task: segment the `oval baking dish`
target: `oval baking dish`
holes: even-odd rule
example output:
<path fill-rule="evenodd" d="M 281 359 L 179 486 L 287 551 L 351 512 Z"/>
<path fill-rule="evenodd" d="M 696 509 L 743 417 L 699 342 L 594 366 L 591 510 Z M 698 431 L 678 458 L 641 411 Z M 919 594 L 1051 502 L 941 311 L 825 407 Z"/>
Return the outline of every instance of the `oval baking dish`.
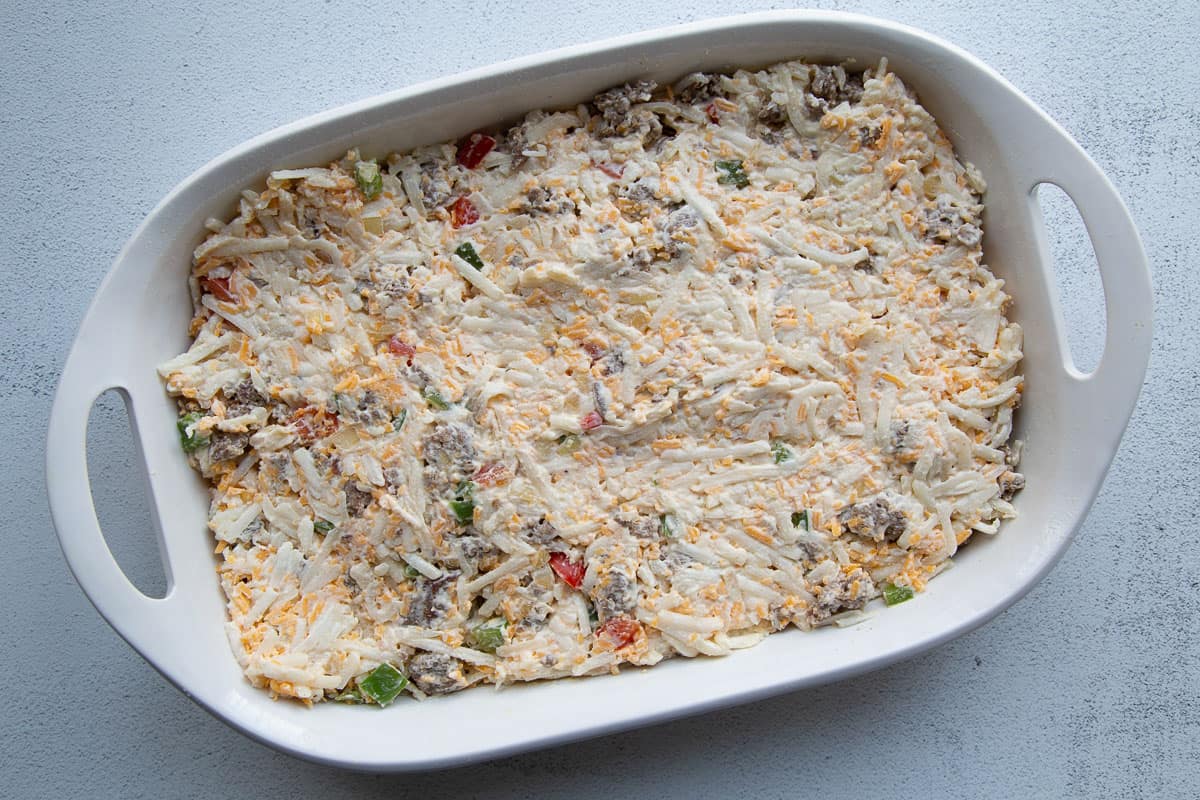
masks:
<path fill-rule="evenodd" d="M 907 658 L 978 626 L 1023 596 L 1061 556 L 1102 483 L 1139 392 L 1150 348 L 1151 291 L 1148 270 L 1133 222 L 1111 184 L 1066 133 L 1011 85 L 967 53 L 911 28 L 859 16 L 824 12 L 776 12 L 715 20 L 614 39 L 525 58 L 365 100 L 267 133 L 220 157 L 191 176 L 154 209 L 122 251 L 93 301 L 66 362 L 51 416 L 47 449 L 47 479 L 54 522 L 67 560 L 82 588 L 110 624 L 168 679 L 212 713 L 257 740 L 304 758 L 364 770 L 408 770 L 454 765 L 658 721 L 839 679 Z M 271 698 L 245 681 L 226 640 L 224 599 L 214 575 L 205 486 L 180 454 L 175 429 L 176 410 L 154 367 L 185 348 L 192 309 L 186 277 L 206 219 L 228 213 L 240 191 L 263 181 L 270 170 L 326 163 L 353 147 L 384 153 L 450 139 L 534 109 L 569 106 L 637 76 L 666 82 L 693 71 L 753 67 L 794 58 L 872 65 L 883 56 L 938 120 L 962 158 L 975 163 L 987 180 L 985 260 L 1015 299 L 1011 317 L 1025 329 L 1025 396 L 1015 435 L 1027 442 L 1021 466 L 1029 484 L 1016 501 L 1020 514 L 995 537 L 977 537 L 917 601 L 892 608 L 853 628 L 779 632 L 756 647 L 721 659 L 675 659 L 650 670 L 627 669 L 619 676 L 482 690 L 380 710 L 332 705 L 313 710 Z M 105 544 L 90 499 L 84 447 L 88 414 L 95 397 L 111 387 L 124 392 L 150 479 L 169 583 L 164 599 L 145 598 L 123 575 Z M 1107 318 L 1105 350 L 1098 369 L 1084 376 L 1070 362 L 1034 190 L 1043 181 L 1060 186 L 1076 202 L 1092 239 L 1104 284 Z"/>

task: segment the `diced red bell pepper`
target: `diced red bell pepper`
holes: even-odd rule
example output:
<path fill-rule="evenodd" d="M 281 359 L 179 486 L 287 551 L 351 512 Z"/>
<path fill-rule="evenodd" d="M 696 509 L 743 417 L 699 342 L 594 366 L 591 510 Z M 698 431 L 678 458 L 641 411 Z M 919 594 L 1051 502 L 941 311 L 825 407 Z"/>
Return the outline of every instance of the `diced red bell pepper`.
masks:
<path fill-rule="evenodd" d="M 469 169 L 477 168 L 486 155 L 495 147 L 496 141 L 492 136 L 477 132 L 471 134 L 458 143 L 457 156 L 457 163 Z"/>
<path fill-rule="evenodd" d="M 562 552 L 552 552 L 549 558 L 549 563 L 552 569 L 565 583 L 574 588 L 579 588 L 586 572 L 586 566 L 581 562 L 571 562 L 568 555 Z"/>
<path fill-rule="evenodd" d="M 416 352 L 415 347 L 403 341 L 397 336 L 393 335 L 388 341 L 388 349 L 393 354 L 411 361 Z"/>
<path fill-rule="evenodd" d="M 583 416 L 580 420 L 580 426 L 584 432 L 597 428 L 603 424 L 603 418 L 598 411 L 591 411 Z"/>
<path fill-rule="evenodd" d="M 591 340 L 585 341 L 581 345 L 592 361 L 595 361 L 602 357 L 605 353 L 605 348 L 600 344 Z"/>
<path fill-rule="evenodd" d="M 472 480 L 477 484 L 483 486 L 491 486 L 505 481 L 508 477 L 508 469 L 503 463 L 497 462 L 489 462 L 482 465 L 472 476 Z"/>
<path fill-rule="evenodd" d="M 705 108 L 705 113 L 710 121 L 715 124 L 719 124 L 720 119 L 715 102 L 708 104 Z"/>
<path fill-rule="evenodd" d="M 229 277 L 217 278 L 204 277 L 200 282 L 203 289 L 216 297 L 220 300 L 227 302 L 235 302 L 236 299 L 231 290 Z"/>
<path fill-rule="evenodd" d="M 451 221 L 454 228 L 458 228 L 478 222 L 480 218 L 479 213 L 467 196 L 461 196 L 456 199 L 451 208 Z"/>
<path fill-rule="evenodd" d="M 607 641 L 614 650 L 619 650 L 635 642 L 642 631 L 642 625 L 632 618 L 625 616 L 615 616 L 606 620 L 597 631 L 597 635 Z"/>

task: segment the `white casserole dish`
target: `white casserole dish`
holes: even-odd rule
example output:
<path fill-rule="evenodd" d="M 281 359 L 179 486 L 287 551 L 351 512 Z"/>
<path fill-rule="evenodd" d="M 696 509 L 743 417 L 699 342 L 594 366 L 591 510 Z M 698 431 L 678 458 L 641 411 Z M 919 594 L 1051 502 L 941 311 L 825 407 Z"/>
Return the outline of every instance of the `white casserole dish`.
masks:
<path fill-rule="evenodd" d="M 412 87 L 321 114 L 258 137 L 201 168 L 158 205 L 125 246 L 92 303 L 66 363 L 52 412 L 47 449 L 47 478 L 53 517 L 65 555 L 81 587 L 110 624 L 168 679 L 212 713 L 259 741 L 312 760 L 359 769 L 408 770 L 453 765 L 655 722 L 847 677 L 907 658 L 978 626 L 1023 596 L 1060 557 L 1097 493 L 1137 398 L 1150 350 L 1151 290 L 1147 265 L 1132 220 L 1110 183 L 1069 136 L 1009 83 L 967 53 L 913 29 L 860 16 L 821 12 L 778 12 L 707 21 L 550 52 Z M 206 217 L 228 215 L 240 190 L 258 184 L 273 169 L 325 163 L 355 146 L 376 154 L 446 140 L 533 109 L 569 106 L 635 76 L 670 80 L 697 69 L 763 65 L 800 56 L 831 62 L 853 57 L 864 67 L 884 56 L 951 136 L 961 157 L 976 163 L 988 181 L 985 259 L 1014 296 L 1013 317 L 1024 326 L 1026 391 L 1015 436 L 1028 441 L 1022 466 L 1029 485 L 1015 501 L 1021 515 L 993 538 L 978 535 L 925 594 L 853 628 L 775 634 L 758 646 L 723 659 L 673 660 L 648 670 L 628 669 L 621 675 L 488 690 L 481 688 L 423 703 L 405 702 L 383 711 L 330 704 L 311 710 L 295 703 L 274 701 L 245 681 L 226 642 L 224 600 L 215 577 L 205 486 L 181 455 L 175 430 L 176 406 L 160 385 L 154 366 L 186 348 L 191 307 L 186 278 Z M 123 575 L 104 542 L 90 499 L 85 453 L 86 424 L 93 399 L 110 387 L 124 392 L 150 478 L 169 586 L 165 599 L 147 599 Z M 1033 189 L 1042 181 L 1057 184 L 1075 200 L 1087 225 L 1102 273 L 1107 309 L 1106 348 L 1097 371 L 1083 376 L 1071 364 Z"/>

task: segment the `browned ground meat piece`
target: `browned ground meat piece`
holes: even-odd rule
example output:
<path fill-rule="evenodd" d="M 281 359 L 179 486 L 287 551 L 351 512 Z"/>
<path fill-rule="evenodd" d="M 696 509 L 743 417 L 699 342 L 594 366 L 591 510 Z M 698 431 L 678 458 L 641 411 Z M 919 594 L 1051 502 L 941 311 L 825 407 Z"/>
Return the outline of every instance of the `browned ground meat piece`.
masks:
<path fill-rule="evenodd" d="M 868 254 L 855 264 L 853 268 L 859 271 L 874 274 L 880 274 L 882 265 L 882 258 L 878 256 Z"/>
<path fill-rule="evenodd" d="M 659 538 L 661 529 L 661 523 L 658 515 L 618 515 L 618 522 L 633 536 L 640 539 L 654 540 Z"/>
<path fill-rule="evenodd" d="M 419 184 L 422 192 L 422 199 L 426 209 L 431 211 L 444 205 L 450 198 L 452 190 L 445 168 L 436 161 L 428 160 L 420 164 Z"/>
<path fill-rule="evenodd" d="M 638 276 L 643 276 L 654 260 L 654 256 L 647 247 L 637 247 L 629 252 L 614 275 L 616 279 L 624 278 L 638 280 Z"/>
<path fill-rule="evenodd" d="M 759 122 L 771 128 L 780 128 L 788 122 L 788 116 L 786 108 L 772 99 L 768 96 L 764 95 L 757 112 L 756 117 Z"/>
<path fill-rule="evenodd" d="M 698 72 L 689 75 L 677 82 L 673 87 L 676 99 L 683 103 L 692 104 L 705 101 L 720 93 L 722 84 L 722 75 Z"/>
<path fill-rule="evenodd" d="M 591 596 L 600 620 L 603 621 L 614 616 L 631 614 L 637 605 L 636 586 L 629 576 L 618 570 L 611 570 L 594 588 Z"/>
<path fill-rule="evenodd" d="M 246 433 L 233 433 L 221 431 L 216 431 L 210 436 L 209 456 L 211 464 L 239 457 L 244 453 L 248 445 L 249 437 Z"/>
<path fill-rule="evenodd" d="M 619 186 L 614 185 L 613 190 L 616 194 L 616 204 L 622 215 L 631 220 L 642 220 L 660 203 L 652 180 L 641 179 L 630 184 Z"/>
<path fill-rule="evenodd" d="M 455 538 L 454 546 L 458 551 L 460 560 L 468 562 L 472 564 L 487 556 L 499 552 L 495 547 L 480 536 L 470 535 L 466 535 Z"/>
<path fill-rule="evenodd" d="M 537 630 L 543 628 L 552 612 L 552 607 L 546 602 L 538 601 L 531 604 L 515 625 L 516 628 L 527 630 Z"/>
<path fill-rule="evenodd" d="M 663 222 L 660 237 L 669 256 L 673 258 L 691 250 L 691 231 L 699 226 L 699 216 L 688 207 L 684 206 L 672 212 Z"/>
<path fill-rule="evenodd" d="M 877 542 L 895 542 L 904 532 L 908 521 L 902 512 L 894 510 L 883 498 L 877 498 L 869 502 L 849 506 L 838 513 L 838 521 L 846 530 L 857 536 Z"/>
<path fill-rule="evenodd" d="M 266 406 L 267 400 L 257 390 L 250 379 L 246 378 L 233 387 L 223 389 L 227 403 L 227 417 L 234 417 L 241 416 L 250 412 L 253 408 Z"/>
<path fill-rule="evenodd" d="M 503 149 L 511 155 L 513 168 L 519 168 L 528 160 L 523 153 L 527 146 L 526 133 L 527 129 L 525 124 L 520 124 L 509 129 L 503 138 Z"/>
<path fill-rule="evenodd" d="M 1008 501 L 1012 499 L 1018 491 L 1022 490 L 1025 486 L 1026 481 L 1022 474 L 1009 470 L 1007 470 L 999 476 L 998 483 L 1000 491 L 1000 496 L 1002 500 Z"/>
<path fill-rule="evenodd" d="M 899 454 L 910 446 L 909 438 L 910 428 L 910 423 L 906 420 L 898 420 L 891 424 L 889 432 L 889 440 L 883 449 L 886 454 L 891 455 Z"/>
<path fill-rule="evenodd" d="M 369 289 L 373 289 L 378 297 L 382 300 L 389 300 L 404 297 L 409 291 L 409 283 L 407 275 L 402 273 L 398 273 L 393 276 L 374 283 Z"/>
<path fill-rule="evenodd" d="M 640 80 L 602 93 L 596 96 L 593 102 L 600 114 L 600 119 L 595 133 L 600 137 L 623 136 L 636 132 L 645 135 L 652 132 L 656 137 L 661 130 L 661 124 L 652 112 L 635 110 L 634 104 L 650 100 L 657 85 L 651 81 Z"/>
<path fill-rule="evenodd" d="M 858 132 L 860 143 L 862 147 L 874 147 L 882 135 L 883 130 L 882 126 L 877 125 L 860 127 Z"/>
<path fill-rule="evenodd" d="M 367 426 L 379 425 L 390 420 L 390 414 L 378 396 L 373 392 L 367 391 L 349 415 L 360 424 Z"/>
<path fill-rule="evenodd" d="M 399 488 L 405 485 L 406 481 L 405 474 L 399 467 L 392 466 L 383 469 L 383 473 L 386 485 L 389 491 L 393 493 Z"/>
<path fill-rule="evenodd" d="M 294 467 L 290 453 L 286 452 L 269 452 L 260 454 L 259 468 L 258 473 L 260 480 L 271 493 L 283 495 L 287 493 L 291 479 L 295 473 Z"/>
<path fill-rule="evenodd" d="M 373 494 L 369 491 L 365 491 L 358 488 L 354 481 L 351 481 L 346 484 L 345 489 L 347 513 L 352 517 L 360 517 L 366 509 L 373 501 Z"/>
<path fill-rule="evenodd" d="M 422 444 L 425 482 L 430 491 L 439 494 L 467 479 L 475 470 L 477 453 L 470 430 L 457 423 L 438 424 Z"/>
<path fill-rule="evenodd" d="M 532 544 L 539 545 L 544 547 L 550 544 L 559 537 L 559 530 L 542 516 L 535 522 L 527 525 L 522 528 L 519 535 Z"/>
<path fill-rule="evenodd" d="M 969 209 L 965 209 L 948 201 L 942 200 L 936 206 L 925 210 L 926 236 L 932 240 L 949 243 L 952 239 L 968 247 L 973 247 L 981 242 L 982 232 L 976 223 L 975 216 Z"/>
<path fill-rule="evenodd" d="M 408 663 L 408 677 L 419 690 L 429 695 L 440 695 L 452 693 L 466 687 L 467 683 L 463 674 L 462 663 L 446 654 L 423 652 L 414 656 Z"/>
<path fill-rule="evenodd" d="M 859 567 L 848 573 L 841 572 L 816 589 L 816 603 L 807 612 L 810 623 L 818 624 L 838 612 L 862 608 L 875 595 L 875 585 L 869 575 Z"/>
<path fill-rule="evenodd" d="M 406 619 L 409 624 L 425 627 L 435 627 L 451 607 L 450 588 L 454 586 L 459 572 L 449 572 L 434 581 L 418 577 L 416 587 L 410 597 L 410 604 Z"/>
<path fill-rule="evenodd" d="M 843 102 L 856 103 L 861 99 L 863 91 L 863 81 L 861 73 L 847 74 L 841 66 L 816 66 L 807 91 L 804 96 L 806 107 L 815 114 L 820 115 Z"/>
<path fill-rule="evenodd" d="M 576 206 L 574 202 L 564 194 L 537 185 L 526 193 L 526 199 L 520 208 L 520 212 L 532 216 L 542 214 L 561 214 L 575 211 Z"/>
<path fill-rule="evenodd" d="M 519 168 L 527 162 L 528 158 L 523 152 L 538 143 L 529 141 L 530 128 L 545 119 L 547 115 L 544 111 L 533 111 L 522 122 L 512 127 L 504 134 L 502 148 L 511 155 L 513 168 Z"/>

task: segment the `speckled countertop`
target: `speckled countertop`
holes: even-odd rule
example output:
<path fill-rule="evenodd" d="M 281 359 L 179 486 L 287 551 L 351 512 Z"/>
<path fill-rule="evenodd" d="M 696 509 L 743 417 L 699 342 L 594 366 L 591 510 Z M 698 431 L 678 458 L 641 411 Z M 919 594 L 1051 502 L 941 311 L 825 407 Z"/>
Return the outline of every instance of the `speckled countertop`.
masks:
<path fill-rule="evenodd" d="M 89 299 L 125 239 L 164 193 L 203 163 L 254 134 L 320 110 L 403 85 L 522 54 L 665 24 L 778 5 L 697 0 L 684 4 L 643 0 L 569 5 L 547 2 L 378 3 L 352 10 L 333 4 L 81 4 L 55 9 L 4 0 L 0 44 L 0 179 L 5 222 L 0 228 L 0 405 L 5 580 L 0 585 L 0 675 L 8 692 L 0 722 L 0 795 L 16 797 L 564 797 L 1063 797 L 1072 798 L 1195 797 L 1200 795 L 1200 516 L 1200 435 L 1198 316 L 1200 64 L 1193 56 L 1200 5 L 1154 1 L 1119 11 L 1072 0 L 1051 5 L 919 2 L 818 3 L 823 7 L 867 12 L 923 27 L 972 51 L 1028 93 L 1081 142 L 1117 184 L 1140 226 L 1156 278 L 1155 348 L 1143 396 L 1101 495 L 1071 551 L 1035 591 L 988 626 L 918 658 L 857 679 L 683 721 L 478 766 L 421 776 L 363 776 L 298 762 L 251 742 L 207 715 L 164 681 L 107 627 L 73 583 L 51 530 L 42 475 L 45 423 L 58 371 Z M 142 490 L 125 486 L 135 458 L 119 406 L 105 400 L 93 412 L 91 461 L 98 507 L 116 553 L 141 587 L 162 586 Z M 1047 199 L 1066 309 L 1079 362 L 1095 363 L 1101 331 L 1099 285 L 1081 229 L 1060 197 Z"/>

